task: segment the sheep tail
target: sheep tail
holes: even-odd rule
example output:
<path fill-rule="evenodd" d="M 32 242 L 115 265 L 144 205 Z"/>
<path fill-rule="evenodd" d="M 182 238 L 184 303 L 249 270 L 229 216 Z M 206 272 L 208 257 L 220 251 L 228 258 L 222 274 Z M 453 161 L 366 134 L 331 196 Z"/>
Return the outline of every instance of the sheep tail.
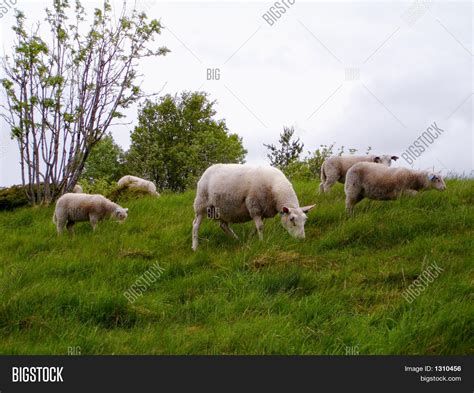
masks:
<path fill-rule="evenodd" d="M 321 167 L 320 178 L 321 176 L 321 181 L 323 184 L 326 180 L 326 175 L 324 169 L 324 162 Z"/>
<path fill-rule="evenodd" d="M 326 180 L 326 175 L 324 169 L 324 163 L 325 165 L 324 161 L 323 164 L 321 166 L 321 173 L 320 171 L 321 182 L 319 186 L 320 193 L 323 193 L 324 191 L 324 184 Z"/>

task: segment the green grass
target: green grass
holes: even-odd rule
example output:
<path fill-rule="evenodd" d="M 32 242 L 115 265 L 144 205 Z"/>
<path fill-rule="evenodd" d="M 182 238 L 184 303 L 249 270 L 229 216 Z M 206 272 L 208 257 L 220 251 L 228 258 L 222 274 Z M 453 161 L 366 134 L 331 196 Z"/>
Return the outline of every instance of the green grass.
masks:
<path fill-rule="evenodd" d="M 77 223 L 75 235 L 58 237 L 51 219 L 53 208 L 25 208 L 0 214 L 0 354 L 67 354 L 68 347 L 80 347 L 82 354 L 344 354 L 348 349 L 363 354 L 473 354 L 474 311 L 472 298 L 474 219 L 474 180 L 451 180 L 445 193 L 433 191 L 391 202 L 361 201 L 352 219 L 345 216 L 343 188 L 338 184 L 329 195 L 317 195 L 317 182 L 295 182 L 301 205 L 317 202 L 317 207 L 309 214 L 304 241 L 292 239 L 281 226 L 278 217 L 265 222 L 265 239 L 261 242 L 251 233 L 253 223 L 232 225 L 241 242 L 227 237 L 214 222 L 206 220 L 201 227 L 199 250 L 191 252 L 191 231 L 194 191 L 121 202 L 130 209 L 128 221 L 121 225 L 112 221 L 102 222 L 94 234 L 88 223 Z M 156 261 L 166 270 L 132 305 L 122 294 Z M 445 270 L 411 303 L 406 302 L 401 293 L 434 261 Z"/>

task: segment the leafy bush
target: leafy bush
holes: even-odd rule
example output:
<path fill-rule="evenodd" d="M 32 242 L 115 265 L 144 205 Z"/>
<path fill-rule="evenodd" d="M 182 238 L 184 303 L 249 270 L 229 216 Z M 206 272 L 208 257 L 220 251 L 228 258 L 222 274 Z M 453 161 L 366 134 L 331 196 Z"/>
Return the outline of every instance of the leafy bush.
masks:
<path fill-rule="evenodd" d="M 289 167 L 293 163 L 297 162 L 304 147 L 304 145 L 298 138 L 294 141 L 293 136 L 295 131 L 293 127 L 284 127 L 283 131 L 280 135 L 279 142 L 279 147 L 272 144 L 263 144 L 269 151 L 267 155 L 271 165 L 280 169 L 283 170 Z"/>
<path fill-rule="evenodd" d="M 196 92 L 184 92 L 177 96 L 165 95 L 156 102 L 148 101 L 140 108 L 138 117 L 139 123 L 131 134 L 131 146 L 126 156 L 127 168 L 130 173 L 154 182 L 159 190 L 183 191 L 189 187 L 194 186 L 197 179 L 210 165 L 217 163 L 243 163 L 247 152 L 243 147 L 242 138 L 235 134 L 230 133 L 224 119 L 216 119 L 215 101 L 210 101 L 206 93 Z"/>
<path fill-rule="evenodd" d="M 341 146 L 337 148 L 335 142 L 329 145 L 322 145 L 313 152 L 309 152 L 305 158 L 299 160 L 300 150 L 303 145 L 298 139 L 292 142 L 291 139 L 295 130 L 285 128 L 284 132 L 280 137 L 280 143 L 281 147 L 279 149 L 272 145 L 264 145 L 271 150 L 268 156 L 271 165 L 280 168 L 289 179 L 296 180 L 310 180 L 315 178 L 319 178 L 322 164 L 329 156 L 342 156 L 345 152 L 345 147 Z M 358 150 L 354 148 L 348 148 L 349 155 L 355 154 Z M 371 147 L 369 146 L 364 154 L 369 154 Z"/>
<path fill-rule="evenodd" d="M 150 196 L 151 195 L 147 192 L 143 190 L 123 188 L 119 188 L 117 187 L 105 196 L 109 199 L 115 202 L 120 201 L 124 201 L 135 200 L 146 196 Z"/>
<path fill-rule="evenodd" d="M 108 134 L 101 139 L 92 149 L 90 154 L 85 163 L 84 170 L 81 176 L 81 179 L 91 183 L 98 181 L 99 179 L 103 179 L 111 183 L 114 181 L 118 181 L 120 177 L 124 175 L 124 152 L 120 146 L 116 144 L 111 134 Z"/>
<path fill-rule="evenodd" d="M 120 188 L 116 182 L 111 182 L 105 179 L 99 179 L 94 182 L 89 183 L 85 182 L 81 183 L 84 192 L 90 194 L 100 194 L 113 201 L 116 202 L 120 200 L 124 200 L 137 199 L 144 196 L 149 196 L 148 192 L 140 190 L 124 188 Z"/>
<path fill-rule="evenodd" d="M 293 162 L 286 167 L 283 171 L 286 176 L 291 180 L 311 180 L 318 176 L 313 171 L 307 160 L 303 160 L 301 161 L 297 161 Z"/>
<path fill-rule="evenodd" d="M 7 188 L 0 189 L 0 211 L 8 210 L 12 210 L 16 208 L 28 205 L 28 199 L 24 187 L 20 185 L 14 185 L 14 186 Z"/>
<path fill-rule="evenodd" d="M 38 187 L 43 195 L 44 191 L 44 183 L 40 183 L 39 185 L 33 184 L 31 191 L 29 188 L 30 185 L 14 185 L 10 187 L 0 189 L 0 211 L 13 210 L 20 207 L 26 206 L 30 204 L 27 194 L 27 190 L 34 193 L 38 193 Z"/>
<path fill-rule="evenodd" d="M 82 181 L 80 185 L 82 186 L 84 193 L 93 194 L 100 194 L 106 196 L 110 195 L 112 192 L 118 188 L 117 182 L 113 182 L 103 178 L 100 178 L 92 182 Z"/>

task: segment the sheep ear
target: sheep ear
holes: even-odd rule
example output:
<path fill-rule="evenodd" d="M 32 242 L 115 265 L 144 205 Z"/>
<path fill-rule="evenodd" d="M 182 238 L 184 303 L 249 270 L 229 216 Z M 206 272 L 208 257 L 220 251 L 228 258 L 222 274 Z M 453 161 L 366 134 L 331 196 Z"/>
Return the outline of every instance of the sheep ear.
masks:
<path fill-rule="evenodd" d="M 399 159 L 399 157 L 397 156 L 392 156 L 391 159 L 395 161 Z"/>
<path fill-rule="evenodd" d="M 281 213 L 282 214 L 287 214 L 289 213 L 289 209 L 285 206 L 283 206 Z"/>
<path fill-rule="evenodd" d="M 437 176 L 433 174 L 429 174 L 431 175 L 428 175 L 428 179 L 431 181 L 433 181 L 437 179 Z"/>
<path fill-rule="evenodd" d="M 124 208 L 124 211 L 128 213 L 129 209 L 128 208 Z"/>
<path fill-rule="evenodd" d="M 316 206 L 316 204 L 312 204 L 314 205 L 309 205 L 301 208 L 304 213 L 307 213 L 308 212 Z"/>
<path fill-rule="evenodd" d="M 381 157 L 378 156 L 374 157 L 373 161 L 376 163 L 379 163 L 380 162 L 380 158 Z"/>

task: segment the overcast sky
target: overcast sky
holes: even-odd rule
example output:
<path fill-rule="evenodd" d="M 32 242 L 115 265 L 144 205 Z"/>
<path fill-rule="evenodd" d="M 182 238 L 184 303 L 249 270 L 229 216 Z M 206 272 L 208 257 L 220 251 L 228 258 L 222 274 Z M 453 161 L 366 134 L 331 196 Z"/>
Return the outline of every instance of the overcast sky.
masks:
<path fill-rule="evenodd" d="M 140 67 L 146 92 L 176 93 L 185 90 L 202 90 L 210 93 L 210 98 L 217 101 L 217 118 L 224 118 L 231 132 L 239 133 L 248 152 L 247 163 L 266 164 L 264 143 L 275 143 L 284 126 L 294 126 L 307 151 L 332 142 L 363 151 L 370 145 L 373 152 L 401 155 L 433 122 L 444 131 L 412 165 L 417 169 L 431 168 L 468 174 L 473 171 L 472 92 L 473 15 L 471 2 L 306 2 L 285 0 L 288 11 L 270 26 L 262 16 L 275 3 L 259 2 L 167 2 L 144 0 L 137 3 L 150 17 L 159 18 L 166 28 L 155 44 L 167 46 L 171 51 L 167 56 L 142 61 Z M 10 140 L 6 125 L 2 124 L 0 146 L 0 187 L 21 182 L 16 143 Z M 130 146 L 130 133 L 137 120 L 137 107 L 126 112 L 131 125 L 114 127 L 111 131 L 116 141 L 126 149 Z M 17 7 L 23 10 L 30 22 L 44 17 L 43 8 L 50 3 L 17 0 Z M 13 11 L 9 12 L 0 19 L 2 52 L 11 50 Z M 220 80 L 207 80 L 207 69 L 219 69 Z M 102 3 L 89 1 L 87 9 Z M 396 165 L 409 166 L 402 158 Z M 115 1 L 115 7 L 120 8 L 121 1 Z"/>

